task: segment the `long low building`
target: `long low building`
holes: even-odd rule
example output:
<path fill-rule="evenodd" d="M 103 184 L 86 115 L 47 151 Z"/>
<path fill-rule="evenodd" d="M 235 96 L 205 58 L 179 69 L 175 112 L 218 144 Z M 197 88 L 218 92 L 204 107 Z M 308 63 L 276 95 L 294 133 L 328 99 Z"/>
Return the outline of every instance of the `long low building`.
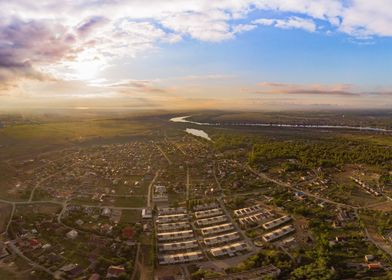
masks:
<path fill-rule="evenodd" d="M 203 219 L 197 220 L 196 223 L 199 227 L 203 227 L 212 225 L 226 222 L 227 221 L 227 217 L 224 215 L 220 215 L 222 216 L 217 216 Z"/>
<path fill-rule="evenodd" d="M 225 223 L 227 224 L 223 224 L 209 227 L 203 228 L 202 227 L 201 232 L 203 236 L 217 234 L 225 232 L 233 229 L 235 227 L 230 223 Z"/>
<path fill-rule="evenodd" d="M 243 208 L 235 210 L 234 211 L 234 215 L 237 217 L 239 217 L 247 215 L 253 214 L 262 210 L 264 209 L 259 205 L 254 205 L 256 206 L 246 207 L 248 208 Z"/>
<path fill-rule="evenodd" d="M 183 239 L 190 238 L 194 236 L 193 231 L 191 230 L 187 230 L 185 231 L 171 232 L 157 233 L 157 237 L 158 241 L 166 241 Z"/>
<path fill-rule="evenodd" d="M 264 241 L 269 242 L 271 242 L 284 236 L 294 231 L 295 231 L 295 229 L 293 225 L 288 225 L 281 228 L 275 230 L 266 234 L 262 237 Z"/>
<path fill-rule="evenodd" d="M 267 230 L 277 227 L 291 220 L 292 218 L 289 216 L 283 216 L 281 217 L 276 219 L 269 222 L 263 224 L 263 228 Z"/>
<path fill-rule="evenodd" d="M 227 245 L 220 247 L 210 249 L 210 253 L 215 257 L 218 257 L 227 255 L 231 256 L 235 255 L 235 253 L 249 249 L 248 248 L 248 246 L 243 242 L 237 242 L 239 243 L 235 243 Z"/>
<path fill-rule="evenodd" d="M 205 245 L 208 246 L 213 246 L 218 245 L 224 243 L 235 241 L 241 238 L 238 232 L 233 232 L 231 233 L 225 234 L 217 236 L 206 238 L 204 240 Z"/>
<path fill-rule="evenodd" d="M 182 230 L 189 229 L 191 226 L 189 222 L 178 222 L 176 223 L 165 223 L 157 224 L 157 231 L 160 232 L 166 232 L 178 230 Z"/>
<path fill-rule="evenodd" d="M 241 218 L 239 218 L 239 224 L 242 226 L 247 226 L 257 224 L 260 222 L 269 218 L 272 217 L 272 213 L 268 212 L 263 212 L 259 213 L 248 216 Z"/>
<path fill-rule="evenodd" d="M 185 214 L 187 213 L 187 209 L 184 207 L 178 207 L 176 208 L 158 208 L 158 215 L 163 215 L 180 214 Z"/>
<path fill-rule="evenodd" d="M 196 251 L 192 252 L 177 254 L 172 254 L 162 255 L 158 256 L 159 264 L 163 265 L 166 264 L 172 264 L 185 263 L 189 262 L 196 261 L 203 259 L 203 253 L 200 251 Z"/>
<path fill-rule="evenodd" d="M 218 216 L 223 214 L 223 211 L 219 208 L 214 208 L 209 210 L 199 211 L 195 212 L 195 215 L 196 219 L 200 219 L 207 218 L 215 216 Z"/>
<path fill-rule="evenodd" d="M 159 244 L 158 248 L 159 248 L 160 251 L 168 251 L 187 250 L 197 248 L 199 247 L 197 240 L 189 240 L 191 241 L 177 242 L 173 243 L 169 243 Z"/>
<path fill-rule="evenodd" d="M 157 217 L 156 223 L 166 223 L 182 221 L 188 220 L 188 215 L 186 214 L 172 214 L 170 215 L 162 215 Z"/>

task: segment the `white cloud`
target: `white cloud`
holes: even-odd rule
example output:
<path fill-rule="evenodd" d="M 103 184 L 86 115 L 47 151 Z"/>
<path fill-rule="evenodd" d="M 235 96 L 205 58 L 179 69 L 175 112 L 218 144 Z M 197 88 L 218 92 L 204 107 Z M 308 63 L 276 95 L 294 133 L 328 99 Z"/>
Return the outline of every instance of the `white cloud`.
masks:
<path fill-rule="evenodd" d="M 67 1 L 48 0 L 42 1 L 15 0 L 11 1 L 0 1 L 1 14 L 0 22 L 0 55 L 0 60 L 6 58 L 7 62 L 1 61 L 0 65 L 23 65 L 27 60 L 32 72 L 37 69 L 70 79 L 83 76 L 87 79 L 93 79 L 96 72 L 108 66 L 114 58 L 133 57 L 141 52 L 156 48 L 159 43 L 175 43 L 188 37 L 197 40 L 211 42 L 219 42 L 236 38 L 237 34 L 250 31 L 260 25 L 265 25 L 288 29 L 300 29 L 311 32 L 318 30 L 328 35 L 334 32 L 341 32 L 356 38 L 368 38 L 374 36 L 392 36 L 392 0 L 349 0 L 222 0 L 218 1 L 204 0 L 134 0 L 130 1 L 120 0 L 101 0 Z M 273 12 L 274 18 L 270 19 L 263 18 L 253 21 L 248 18 L 249 13 L 257 10 Z M 32 39 L 30 43 L 22 38 L 39 31 L 48 40 Z M 5 30 L 9 32 L 19 30 L 23 31 L 20 35 L 13 33 L 13 37 L 7 40 Z M 47 41 L 57 41 L 63 43 L 51 46 Z M 79 71 L 84 71 L 86 75 L 81 75 Z M 8 73 L 4 78 L 9 77 Z"/>
<path fill-rule="evenodd" d="M 262 19 L 254 20 L 253 23 L 255 24 L 273 26 L 284 29 L 302 29 L 307 31 L 312 32 L 316 31 L 316 25 L 314 21 L 310 19 L 306 19 L 297 17 L 290 17 L 292 18 L 284 19 Z"/>

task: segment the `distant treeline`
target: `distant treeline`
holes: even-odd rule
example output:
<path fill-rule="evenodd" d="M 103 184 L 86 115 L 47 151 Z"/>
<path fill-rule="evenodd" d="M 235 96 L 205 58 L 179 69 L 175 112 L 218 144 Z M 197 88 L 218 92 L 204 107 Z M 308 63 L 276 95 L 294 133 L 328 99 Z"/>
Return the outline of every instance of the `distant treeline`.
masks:
<path fill-rule="evenodd" d="M 301 166 L 312 168 L 321 166 L 328 167 L 340 166 L 344 164 L 364 164 L 375 165 L 381 167 L 388 167 L 392 166 L 392 148 L 368 143 L 353 141 L 348 141 L 344 139 L 312 142 L 300 141 L 267 142 L 260 144 L 255 144 L 249 158 L 251 163 L 263 162 L 264 163 L 274 159 L 294 159 L 298 161 Z"/>
<path fill-rule="evenodd" d="M 231 136 L 225 135 L 216 137 L 214 145 L 218 150 L 223 151 L 233 149 L 243 148 L 249 150 L 249 162 L 252 164 L 261 164 L 266 165 L 269 161 L 277 159 L 291 159 L 295 160 L 294 165 L 300 168 L 330 167 L 341 166 L 344 164 L 367 164 L 389 169 L 392 165 L 392 147 L 380 145 L 366 141 L 350 140 L 343 138 L 330 138 L 323 140 L 311 140 L 299 139 L 289 140 L 275 139 L 273 140 L 266 137 L 242 136 L 236 135 Z"/>

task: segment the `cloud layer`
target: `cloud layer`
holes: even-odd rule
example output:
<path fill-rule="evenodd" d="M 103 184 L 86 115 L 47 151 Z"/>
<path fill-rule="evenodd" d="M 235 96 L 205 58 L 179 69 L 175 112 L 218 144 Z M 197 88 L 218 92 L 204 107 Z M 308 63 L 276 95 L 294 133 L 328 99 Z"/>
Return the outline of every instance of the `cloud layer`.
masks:
<path fill-rule="evenodd" d="M 192 40 L 216 43 L 235 39 L 238 34 L 267 26 L 283 29 L 299 29 L 307 32 L 332 33 L 341 33 L 355 38 L 368 39 L 375 36 L 392 37 L 392 2 L 387 0 L 370 1 L 366 0 L 353 0 L 349 1 L 331 0 L 224 0 L 217 1 L 205 0 L 131 0 L 100 0 L 66 1 L 48 0 L 42 1 L 15 0 L 0 2 L 0 90 L 8 89 L 19 84 L 24 80 L 48 80 L 67 81 L 80 80 L 91 84 L 97 73 L 120 61 L 134 57 L 143 52 L 157 48 L 162 44 L 174 44 L 183 40 Z M 320 88 L 316 85 L 301 86 L 297 85 L 283 86 L 264 85 L 259 91 L 282 92 L 293 94 L 306 93 L 345 95 L 355 94 L 347 88 Z M 117 86 L 122 93 L 137 89 L 157 93 L 161 90 L 148 83 L 135 84 L 132 80 L 128 85 Z"/>

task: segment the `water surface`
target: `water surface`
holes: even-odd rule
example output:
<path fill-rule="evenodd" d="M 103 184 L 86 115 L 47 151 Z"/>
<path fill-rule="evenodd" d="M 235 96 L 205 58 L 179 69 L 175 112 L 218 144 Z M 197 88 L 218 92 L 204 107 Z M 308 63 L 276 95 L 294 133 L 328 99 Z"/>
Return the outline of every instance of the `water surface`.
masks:
<path fill-rule="evenodd" d="M 209 136 L 205 131 L 196 129 L 189 128 L 188 127 L 185 131 L 190 134 L 194 135 L 195 136 L 201 137 L 207 140 L 212 141 L 212 140 Z"/>

